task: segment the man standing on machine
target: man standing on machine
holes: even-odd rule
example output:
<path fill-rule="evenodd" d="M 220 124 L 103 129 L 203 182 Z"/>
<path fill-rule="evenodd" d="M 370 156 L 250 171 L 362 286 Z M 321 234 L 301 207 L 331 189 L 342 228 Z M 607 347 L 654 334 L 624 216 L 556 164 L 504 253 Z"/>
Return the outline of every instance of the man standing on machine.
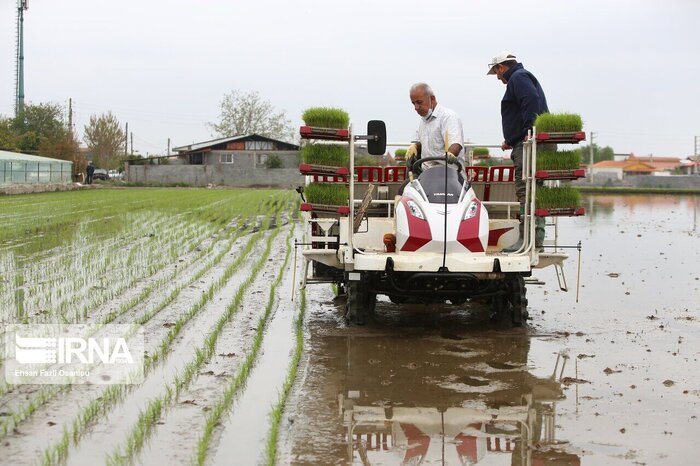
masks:
<path fill-rule="evenodd" d="M 416 83 L 410 87 L 410 98 L 415 110 L 421 117 L 418 132 L 418 142 L 411 145 L 405 155 L 409 171 L 414 162 L 420 158 L 435 157 L 447 157 L 447 161 L 460 161 L 464 167 L 464 158 L 460 156 L 464 139 L 461 119 L 454 111 L 438 104 L 434 92 L 427 83 Z M 440 164 L 440 162 L 426 162 L 426 166 Z M 421 172 L 417 169 L 416 176 Z"/>
<path fill-rule="evenodd" d="M 507 52 L 503 52 L 492 58 L 487 75 L 496 75 L 497 79 L 506 85 L 506 90 L 501 102 L 501 111 L 504 140 L 501 147 L 503 151 L 512 149 L 511 156 L 514 165 L 516 194 L 520 207 L 521 222 L 520 227 L 520 239 L 517 243 L 506 250 L 506 252 L 513 252 L 521 248 L 523 240 L 523 218 L 525 211 L 526 184 L 523 178 L 523 143 L 534 124 L 536 117 L 541 114 L 549 112 L 544 92 L 537 78 L 523 67 L 522 63 L 518 63 L 514 54 Z M 536 223 L 535 245 L 537 249 L 542 248 L 545 235 L 544 218 L 538 217 Z"/>

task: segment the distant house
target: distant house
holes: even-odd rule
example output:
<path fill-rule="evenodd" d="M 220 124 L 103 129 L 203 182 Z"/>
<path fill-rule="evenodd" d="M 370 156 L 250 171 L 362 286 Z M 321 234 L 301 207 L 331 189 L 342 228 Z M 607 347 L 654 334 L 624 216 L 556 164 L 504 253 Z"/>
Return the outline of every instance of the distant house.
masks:
<path fill-rule="evenodd" d="M 692 155 L 681 161 L 681 165 L 680 170 L 683 174 L 690 175 L 700 174 L 700 156 L 692 156 Z"/>
<path fill-rule="evenodd" d="M 668 176 L 681 167 L 681 162 L 679 158 L 675 157 L 659 157 L 653 156 L 639 157 L 631 154 L 624 160 L 609 160 L 598 162 L 592 165 L 591 172 L 594 177 L 604 177 L 612 179 L 622 180 L 625 175 L 639 175 Z"/>
<path fill-rule="evenodd" d="M 173 148 L 177 153 L 177 158 L 183 163 L 193 165 L 231 165 L 247 169 L 263 168 L 267 166 L 268 161 L 274 154 L 281 163 L 280 168 L 297 168 L 299 163 L 299 146 L 255 134 L 217 139 Z"/>
<path fill-rule="evenodd" d="M 260 186 L 289 187 L 303 184 L 304 177 L 299 174 L 299 146 L 282 141 L 254 134 L 216 139 L 173 148 L 175 155 L 130 160 L 126 165 L 126 179 L 131 182 L 150 184 L 183 184 L 195 186 L 228 186 L 237 187 Z"/>
<path fill-rule="evenodd" d="M 681 160 L 677 157 L 662 157 L 650 155 L 648 156 L 636 156 L 632 153 L 627 159 L 628 162 L 635 162 L 644 163 L 652 167 L 658 176 L 664 172 L 667 174 L 670 174 L 681 167 Z"/>

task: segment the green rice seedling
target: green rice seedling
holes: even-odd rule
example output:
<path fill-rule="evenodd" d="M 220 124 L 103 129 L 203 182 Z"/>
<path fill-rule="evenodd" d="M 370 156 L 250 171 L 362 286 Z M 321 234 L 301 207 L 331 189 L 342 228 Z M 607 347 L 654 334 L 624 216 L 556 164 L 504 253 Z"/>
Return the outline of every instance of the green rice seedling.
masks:
<path fill-rule="evenodd" d="M 262 345 L 265 329 L 276 300 L 276 290 L 282 280 L 291 252 L 291 239 L 293 232 L 293 228 L 288 235 L 286 242 L 287 246 L 284 260 L 276 279 L 270 287 L 268 303 L 264 312 L 258 321 L 257 330 L 250 350 L 245 360 L 240 367 L 237 374 L 225 391 L 223 396 L 218 400 L 207 416 L 203 433 L 198 443 L 195 462 L 200 465 L 204 465 L 214 429 L 219 423 L 224 413 L 230 410 L 236 394 L 245 384 L 255 363 Z M 273 236 L 268 239 L 263 257 L 267 258 L 271 250 Z M 253 274 L 257 275 L 262 266 L 253 269 Z"/>
<path fill-rule="evenodd" d="M 87 427 L 98 415 L 106 413 L 116 405 L 132 387 L 125 385 L 111 385 L 105 391 L 102 397 L 91 401 L 90 403 L 73 422 L 73 427 L 70 431 L 73 443 L 77 443 L 84 433 Z M 173 329 L 181 329 L 185 322 L 191 319 L 206 302 L 200 299 L 185 315 L 181 317 L 166 337 L 167 345 L 160 344 L 160 347 L 144 364 L 144 374 L 147 374 L 168 351 L 171 343 L 177 336 L 177 332 L 173 332 Z M 209 288 L 220 289 L 230 278 L 235 270 L 249 254 L 253 246 L 267 230 L 265 224 L 262 229 L 250 238 L 249 245 L 236 262 L 228 267 L 221 278 Z M 61 441 L 49 447 L 44 453 L 44 458 L 60 457 L 63 462 L 67 454 L 68 442 Z M 255 276 L 265 262 L 269 254 L 276 232 L 268 238 L 266 252 L 256 265 L 253 271 Z M 213 295 L 208 289 L 205 294 L 210 300 Z M 281 214 L 282 206 L 277 209 L 277 217 Z"/>
<path fill-rule="evenodd" d="M 394 153 L 394 157 L 397 158 L 405 158 L 406 152 L 407 154 L 407 149 L 396 149 Z"/>
<path fill-rule="evenodd" d="M 299 313 L 295 321 L 295 335 L 296 343 L 288 374 L 284 384 L 277 403 L 273 408 L 270 414 L 271 421 L 271 425 L 267 440 L 266 455 L 266 463 L 271 466 L 275 464 L 277 452 L 277 442 L 280 422 L 289 393 L 296 378 L 299 363 L 302 355 L 304 338 L 303 333 L 303 323 L 306 310 L 306 295 L 305 288 L 301 290 L 300 308 Z M 334 284 L 334 294 L 337 294 L 337 288 Z"/>
<path fill-rule="evenodd" d="M 348 205 L 348 189 L 346 186 L 338 184 L 329 184 L 313 183 L 305 187 L 304 194 L 307 201 L 312 204 L 333 205 Z"/>
<path fill-rule="evenodd" d="M 476 147 L 472 149 L 472 152 L 473 156 L 478 157 L 485 157 L 489 156 L 489 149 L 485 147 Z"/>
<path fill-rule="evenodd" d="M 307 126 L 327 128 L 344 129 L 348 128 L 350 121 L 348 113 L 342 109 L 327 107 L 313 107 L 305 110 L 302 115 L 302 119 Z"/>
<path fill-rule="evenodd" d="M 347 167 L 349 162 L 349 156 L 347 147 L 341 145 L 331 144 L 308 144 L 301 149 L 301 156 L 303 161 L 308 164 L 341 167 Z"/>
<path fill-rule="evenodd" d="M 578 190 L 569 186 L 555 188 L 538 187 L 536 191 L 536 207 L 539 208 L 549 209 L 562 208 L 572 208 L 580 206 L 580 195 Z"/>
<path fill-rule="evenodd" d="M 576 150 L 568 151 L 557 151 L 546 150 L 537 152 L 536 169 L 541 170 L 570 170 L 579 168 L 581 160 L 580 151 Z"/>
<path fill-rule="evenodd" d="M 538 132 L 576 132 L 582 130 L 583 124 L 581 117 L 577 114 L 561 113 L 559 114 L 545 113 L 538 116 L 535 122 L 535 126 Z"/>

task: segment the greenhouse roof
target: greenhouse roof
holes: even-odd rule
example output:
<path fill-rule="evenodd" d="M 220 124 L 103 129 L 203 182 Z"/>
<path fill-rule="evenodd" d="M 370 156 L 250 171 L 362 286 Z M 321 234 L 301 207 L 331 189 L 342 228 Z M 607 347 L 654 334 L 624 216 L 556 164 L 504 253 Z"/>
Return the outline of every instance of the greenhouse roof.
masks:
<path fill-rule="evenodd" d="M 43 162 L 53 162 L 74 163 L 71 161 L 65 160 L 45 157 L 14 152 L 4 151 L 0 150 L 0 160 L 7 161 L 12 161 Z"/>

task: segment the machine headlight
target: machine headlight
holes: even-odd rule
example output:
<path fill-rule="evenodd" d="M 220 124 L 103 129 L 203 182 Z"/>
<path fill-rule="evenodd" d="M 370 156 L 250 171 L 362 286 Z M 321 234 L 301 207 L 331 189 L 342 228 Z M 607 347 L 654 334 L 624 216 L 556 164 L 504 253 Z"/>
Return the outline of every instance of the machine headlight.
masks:
<path fill-rule="evenodd" d="M 425 217 L 422 211 L 418 205 L 413 201 L 408 199 L 407 204 L 410 211 L 410 212 L 413 216 L 423 220 L 425 220 Z"/>
<path fill-rule="evenodd" d="M 476 201 L 472 201 L 469 205 L 465 212 L 463 220 L 467 220 L 472 218 L 477 214 L 478 208 L 478 202 Z"/>

